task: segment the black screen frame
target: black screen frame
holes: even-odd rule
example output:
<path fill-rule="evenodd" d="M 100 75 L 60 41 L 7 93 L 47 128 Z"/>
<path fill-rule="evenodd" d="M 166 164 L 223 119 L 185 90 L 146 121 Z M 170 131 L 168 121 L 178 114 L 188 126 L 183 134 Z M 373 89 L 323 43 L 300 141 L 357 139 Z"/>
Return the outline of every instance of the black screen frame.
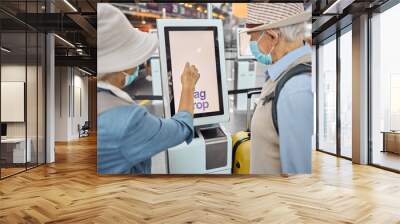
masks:
<path fill-rule="evenodd" d="M 216 63 L 216 70 L 218 91 L 219 103 L 219 110 L 211 112 L 197 113 L 194 114 L 194 118 L 206 117 L 213 116 L 224 115 L 224 109 L 222 93 L 221 69 L 220 64 L 220 56 L 218 36 L 218 28 L 215 26 L 200 26 L 202 27 L 194 26 L 180 26 L 182 27 L 174 26 L 165 26 L 164 29 L 165 45 L 166 53 L 167 69 L 169 90 L 170 100 L 170 104 L 171 116 L 175 116 L 176 112 L 174 101 L 173 84 L 171 63 L 170 44 L 169 31 L 213 31 Z"/>

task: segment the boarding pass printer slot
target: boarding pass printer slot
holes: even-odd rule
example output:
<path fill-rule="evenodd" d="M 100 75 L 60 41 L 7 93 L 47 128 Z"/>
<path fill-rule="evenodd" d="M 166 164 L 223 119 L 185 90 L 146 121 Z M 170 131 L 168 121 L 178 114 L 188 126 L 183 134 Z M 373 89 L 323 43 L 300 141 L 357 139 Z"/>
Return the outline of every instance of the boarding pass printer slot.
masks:
<path fill-rule="evenodd" d="M 200 129 L 199 131 L 202 135 L 205 141 L 206 166 L 206 170 L 215 169 L 221 167 L 225 167 L 227 164 L 227 154 L 228 146 L 226 134 L 222 131 L 220 127 L 211 127 L 213 128 Z"/>

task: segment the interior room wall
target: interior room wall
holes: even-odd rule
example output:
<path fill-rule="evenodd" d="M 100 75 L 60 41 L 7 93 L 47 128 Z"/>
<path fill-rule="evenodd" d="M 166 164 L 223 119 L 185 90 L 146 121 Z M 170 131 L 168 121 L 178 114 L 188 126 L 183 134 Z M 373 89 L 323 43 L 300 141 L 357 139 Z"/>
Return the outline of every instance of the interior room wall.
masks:
<path fill-rule="evenodd" d="M 97 128 L 97 77 L 89 77 L 88 80 L 88 104 L 89 102 L 88 111 L 88 119 L 90 123 L 90 129 L 92 132 L 96 132 Z"/>
<path fill-rule="evenodd" d="M 88 77 L 77 69 L 72 67 L 56 67 L 55 75 L 56 73 L 55 82 L 56 87 L 55 96 L 55 122 L 56 126 L 55 141 L 68 141 L 79 138 L 78 125 L 82 126 L 86 120 L 88 122 Z"/>
<path fill-rule="evenodd" d="M 29 74 L 36 73 L 36 67 L 32 66 L 25 67 L 25 65 L 13 64 L 6 64 L 1 66 L 1 82 L 14 81 L 25 82 L 26 68 L 28 73 Z M 25 122 L 7 122 L 7 137 L 25 137 Z M 28 79 L 27 96 L 27 104 L 29 101 L 29 105 L 26 106 L 36 110 L 37 106 L 36 101 L 37 101 L 36 88 L 32 88 L 32 86 L 36 86 L 36 80 L 30 78 Z M 27 113 L 27 118 L 28 122 L 36 121 L 37 117 L 36 113 Z M 36 131 L 36 125 L 28 125 L 28 128 L 33 129 L 31 130 L 28 129 L 28 133 L 32 133 L 34 127 Z M 2 108 L 3 111 L 7 108 Z"/>
<path fill-rule="evenodd" d="M 69 96 L 69 91 L 68 87 L 69 83 L 68 67 L 56 67 L 55 70 L 55 128 L 55 141 L 68 141 L 68 127 L 69 107 L 69 102 L 68 104 Z"/>
<path fill-rule="evenodd" d="M 26 122 L 7 122 L 7 138 L 25 138 L 25 136 L 30 139 L 29 143 L 30 145 L 32 158 L 36 158 L 31 162 L 36 162 L 38 150 L 43 154 L 44 147 L 42 143 L 44 136 L 39 133 L 44 133 L 42 130 L 44 126 L 43 122 L 38 122 L 38 113 L 42 113 L 42 109 L 44 106 L 44 99 L 40 100 L 40 96 L 37 91 L 39 78 L 38 74 L 41 74 L 41 68 L 35 65 L 15 64 L 3 64 L 1 67 L 1 82 L 24 82 L 26 86 L 26 117 Z M 40 156 L 41 161 L 38 162 L 44 162 L 42 157 Z M 1 110 L 7 110 L 7 108 L 1 108 Z M 41 82 L 39 87 L 43 88 Z"/>
<path fill-rule="evenodd" d="M 74 91 L 72 92 L 73 96 L 72 113 L 71 127 L 72 127 L 71 131 L 71 135 L 75 138 L 79 137 L 78 126 L 78 125 L 82 126 L 88 119 L 88 79 L 85 75 L 85 77 L 81 76 L 81 73 L 76 74 L 75 72 L 74 74 L 74 79 L 73 81 Z M 76 72 L 77 70 L 73 71 Z"/>

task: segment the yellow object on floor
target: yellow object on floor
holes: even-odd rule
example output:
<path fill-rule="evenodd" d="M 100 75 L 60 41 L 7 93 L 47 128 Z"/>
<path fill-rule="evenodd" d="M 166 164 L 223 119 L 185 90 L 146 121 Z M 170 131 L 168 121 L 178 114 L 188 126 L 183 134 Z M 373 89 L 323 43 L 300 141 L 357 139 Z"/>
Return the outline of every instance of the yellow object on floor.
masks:
<path fill-rule="evenodd" d="M 151 100 L 143 100 L 138 103 L 138 104 L 142 106 L 146 105 L 151 102 L 149 101 Z"/>
<path fill-rule="evenodd" d="M 235 174 L 249 174 L 250 172 L 250 132 L 241 131 L 232 135 L 233 155 L 232 162 L 233 160 L 232 169 L 232 173 Z"/>

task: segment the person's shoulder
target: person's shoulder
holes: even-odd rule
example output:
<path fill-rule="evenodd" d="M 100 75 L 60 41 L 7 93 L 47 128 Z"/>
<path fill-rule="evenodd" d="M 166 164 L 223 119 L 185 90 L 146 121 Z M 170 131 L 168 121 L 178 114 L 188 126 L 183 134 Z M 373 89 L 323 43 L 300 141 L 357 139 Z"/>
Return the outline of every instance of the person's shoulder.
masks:
<path fill-rule="evenodd" d="M 147 112 L 147 110 L 141 106 L 136 104 L 130 104 L 132 105 L 123 106 L 119 106 L 106 111 L 100 114 L 99 117 L 101 119 L 109 119 L 114 121 L 118 120 L 122 120 L 126 121 L 131 120 L 134 118 L 138 119 L 144 116 Z"/>
<path fill-rule="evenodd" d="M 291 95 L 296 94 L 300 92 L 310 92 L 311 90 L 312 82 L 311 75 L 308 73 L 303 73 L 293 77 L 286 81 L 281 90 L 280 96 L 281 95 Z"/>

